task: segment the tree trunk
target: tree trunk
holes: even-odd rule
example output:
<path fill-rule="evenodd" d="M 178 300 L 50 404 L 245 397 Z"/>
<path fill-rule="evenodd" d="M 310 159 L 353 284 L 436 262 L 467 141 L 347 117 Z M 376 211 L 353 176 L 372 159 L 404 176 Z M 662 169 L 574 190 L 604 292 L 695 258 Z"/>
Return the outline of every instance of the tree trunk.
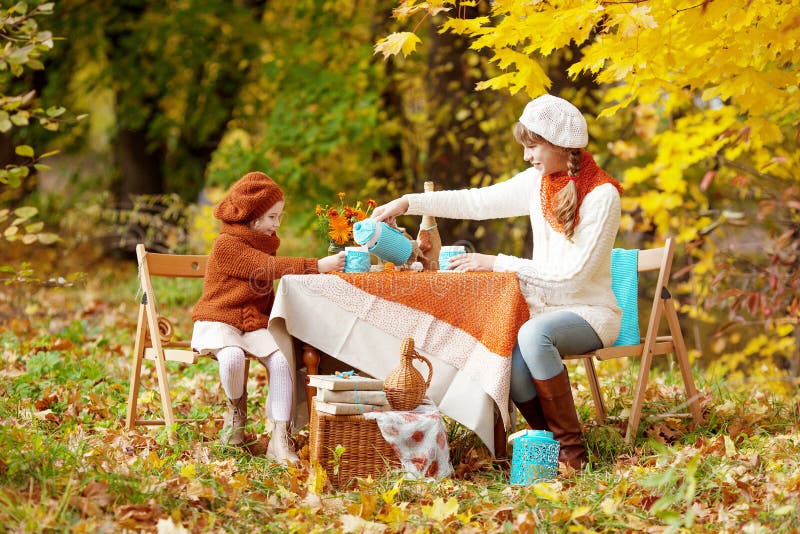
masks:
<path fill-rule="evenodd" d="M 120 129 L 116 134 L 114 146 L 114 155 L 120 174 L 118 189 L 121 202 L 128 203 L 130 195 L 145 194 L 160 194 L 164 192 L 164 180 L 162 172 L 162 159 L 160 154 L 148 150 L 146 132 L 142 130 Z"/>
<path fill-rule="evenodd" d="M 413 189 L 422 192 L 424 181 L 433 181 L 438 189 L 460 189 L 488 185 L 489 176 L 487 163 L 489 144 L 476 141 L 485 139 L 486 134 L 481 130 L 479 110 L 487 113 L 499 99 L 497 94 L 486 91 L 476 91 L 475 86 L 486 74 L 479 61 L 470 61 L 469 42 L 462 37 L 450 33 L 440 34 L 433 25 L 430 34 L 431 49 L 428 59 L 428 75 L 427 79 L 431 125 L 433 132 L 429 139 L 428 156 L 423 175 Z M 475 221 L 445 219 L 439 218 L 437 222 L 444 242 L 448 244 L 460 241 L 476 245 L 478 228 L 487 223 Z M 496 232 L 485 232 L 480 239 L 482 250 L 494 250 L 498 245 L 498 237 Z M 479 15 L 479 9 L 488 9 L 484 4 L 482 8 L 469 8 L 461 15 L 465 18 L 473 18 Z"/>

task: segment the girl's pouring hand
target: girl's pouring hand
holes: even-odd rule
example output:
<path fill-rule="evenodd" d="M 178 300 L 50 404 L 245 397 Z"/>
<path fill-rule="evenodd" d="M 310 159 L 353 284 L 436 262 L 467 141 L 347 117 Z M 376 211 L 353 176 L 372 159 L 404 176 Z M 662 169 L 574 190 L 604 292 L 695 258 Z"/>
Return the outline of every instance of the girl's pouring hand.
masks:
<path fill-rule="evenodd" d="M 408 200 L 401 197 L 390 202 L 377 207 L 373 211 L 371 218 L 379 222 L 383 221 L 392 226 L 396 226 L 395 218 L 400 215 L 405 214 L 409 207 Z"/>
<path fill-rule="evenodd" d="M 318 271 L 321 273 L 326 273 L 336 271 L 343 271 L 345 266 L 345 252 L 343 251 L 336 254 L 322 258 L 318 260 Z"/>
<path fill-rule="evenodd" d="M 493 271 L 496 256 L 476 253 L 467 253 L 451 257 L 448 261 L 448 270 L 463 272 L 480 272 Z"/>

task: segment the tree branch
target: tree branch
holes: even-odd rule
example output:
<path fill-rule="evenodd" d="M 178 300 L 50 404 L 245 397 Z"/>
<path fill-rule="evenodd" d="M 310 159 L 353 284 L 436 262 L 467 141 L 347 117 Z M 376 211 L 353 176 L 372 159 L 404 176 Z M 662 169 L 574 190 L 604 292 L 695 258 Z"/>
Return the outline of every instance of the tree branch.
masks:
<path fill-rule="evenodd" d="M 780 185 L 785 182 L 778 177 L 763 173 L 754 168 L 728 159 L 718 154 L 714 157 L 721 165 L 725 165 L 748 173 L 760 178 L 770 181 L 773 183 Z"/>

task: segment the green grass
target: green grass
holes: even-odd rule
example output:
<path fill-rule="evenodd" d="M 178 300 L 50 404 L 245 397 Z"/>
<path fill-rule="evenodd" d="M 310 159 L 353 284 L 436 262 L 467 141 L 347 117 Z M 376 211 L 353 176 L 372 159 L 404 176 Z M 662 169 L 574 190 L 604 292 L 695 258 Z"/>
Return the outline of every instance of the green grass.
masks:
<path fill-rule="evenodd" d="M 734 383 L 696 371 L 697 386 L 704 392 L 705 422 L 694 429 L 686 419 L 644 419 L 632 447 L 624 442 L 624 419 L 596 424 L 586 381 L 580 367 L 569 367 L 591 462 L 586 472 L 532 487 L 508 486 L 509 462 L 493 462 L 474 434 L 453 421 L 446 422 L 456 478 L 436 482 L 406 480 L 397 472 L 340 493 L 330 488 L 320 497 L 309 491 L 307 466 L 288 470 L 269 463 L 260 452 L 220 446 L 216 440 L 216 423 L 178 426 L 176 443 L 169 444 L 164 428 L 145 428 L 129 433 L 123 427 L 127 399 L 129 363 L 137 305 L 135 280 L 103 278 L 103 288 L 83 287 L 106 303 L 101 311 L 84 315 L 79 308 L 59 312 L 73 315 L 51 332 L 46 316 L 24 332 L 0 332 L 0 532 L 156 530 L 159 521 L 169 521 L 193 531 L 268 532 L 386 531 L 597 532 L 633 531 L 794 532 L 800 530 L 800 399 L 772 382 Z M 222 414 L 222 401 L 214 361 L 204 360 L 193 367 L 170 363 L 175 404 L 181 413 L 203 418 Z M 597 366 L 610 415 L 621 417 L 629 405 L 637 367 L 603 362 Z M 680 401 L 680 373 L 659 363 L 647 392 L 646 415 L 673 410 Z M 199 291 L 176 283 L 160 288 L 161 306 L 185 310 L 176 326 L 188 330 L 192 324 L 186 316 Z M 264 371 L 254 372 L 249 383 L 249 436 L 262 440 Z M 160 407 L 152 370 L 143 377 L 143 409 L 157 415 Z M 457 515 L 442 516 L 450 499 L 455 499 Z"/>

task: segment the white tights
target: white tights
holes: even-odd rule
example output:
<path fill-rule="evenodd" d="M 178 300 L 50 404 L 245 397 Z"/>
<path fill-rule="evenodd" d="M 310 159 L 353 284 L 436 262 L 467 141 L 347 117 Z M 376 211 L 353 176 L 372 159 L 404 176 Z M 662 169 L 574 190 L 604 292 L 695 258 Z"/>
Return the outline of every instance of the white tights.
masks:
<path fill-rule="evenodd" d="M 290 370 L 288 362 L 283 354 L 278 350 L 267 357 L 258 359 L 267 368 L 269 375 L 269 391 L 270 407 L 273 419 L 276 421 L 289 421 L 291 417 L 292 383 Z"/>
<path fill-rule="evenodd" d="M 289 365 L 285 357 L 279 350 L 259 360 L 267 369 L 269 374 L 269 392 L 270 406 L 273 418 L 277 421 L 289 421 L 291 416 L 292 383 Z M 219 365 L 220 380 L 223 388 L 228 398 L 235 400 L 240 398 L 244 392 L 245 382 L 244 370 L 245 364 L 245 353 L 241 348 L 234 346 L 221 348 L 216 354 Z"/>
<path fill-rule="evenodd" d="M 216 355 L 219 365 L 220 380 L 227 397 L 232 400 L 236 400 L 240 398 L 244 392 L 245 382 L 244 370 L 245 366 L 245 353 L 240 347 L 232 346 L 228 346 L 219 350 Z"/>

